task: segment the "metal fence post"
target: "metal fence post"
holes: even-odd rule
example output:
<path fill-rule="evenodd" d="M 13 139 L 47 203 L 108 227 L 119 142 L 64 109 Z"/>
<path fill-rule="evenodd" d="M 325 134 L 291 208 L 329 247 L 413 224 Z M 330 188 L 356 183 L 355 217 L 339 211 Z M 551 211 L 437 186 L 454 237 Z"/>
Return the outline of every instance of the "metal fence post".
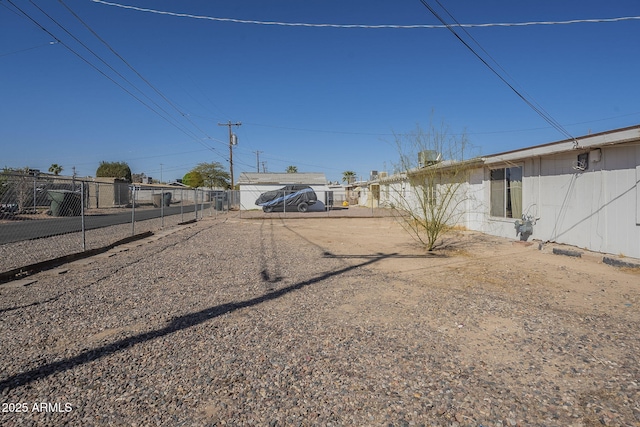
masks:
<path fill-rule="evenodd" d="M 33 189 L 33 212 L 34 214 L 37 213 L 36 208 L 37 204 L 36 203 L 36 176 L 37 176 L 34 172 Z"/>
<path fill-rule="evenodd" d="M 197 199 L 197 189 L 194 189 L 194 204 L 195 218 L 197 221 L 198 217 L 197 210 L 198 210 Z"/>
<path fill-rule="evenodd" d="M 183 189 L 180 189 L 181 208 L 181 222 L 184 222 L 184 202 L 183 193 Z"/>
<path fill-rule="evenodd" d="M 82 238 L 82 250 L 86 252 L 86 239 L 85 216 L 85 182 L 81 180 L 81 216 Z"/>
<path fill-rule="evenodd" d="M 160 206 L 161 208 L 161 228 L 165 227 L 164 226 L 164 196 L 165 198 L 164 192 L 164 188 L 161 188 Z"/>
<path fill-rule="evenodd" d="M 135 186 L 133 185 L 131 186 L 132 196 L 132 221 L 131 219 L 132 227 L 132 236 L 136 235 L 135 234 Z"/>

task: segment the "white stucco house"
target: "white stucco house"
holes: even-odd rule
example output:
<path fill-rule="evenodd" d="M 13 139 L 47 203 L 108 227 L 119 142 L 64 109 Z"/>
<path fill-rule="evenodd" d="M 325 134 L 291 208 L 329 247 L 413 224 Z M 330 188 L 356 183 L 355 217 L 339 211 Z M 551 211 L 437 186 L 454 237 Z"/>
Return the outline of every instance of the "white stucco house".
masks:
<path fill-rule="evenodd" d="M 326 206 L 327 198 L 331 191 L 329 187 L 324 173 L 254 173 L 242 172 L 239 177 L 238 184 L 240 192 L 240 210 L 251 210 L 262 209 L 254 203 L 263 192 L 279 189 L 286 185 L 296 184 L 299 185 L 308 185 L 315 191 L 318 201 L 309 207 L 309 211 L 324 211 Z"/>
<path fill-rule="evenodd" d="M 464 202 L 459 206 L 460 214 L 456 216 L 457 225 L 492 235 L 516 239 L 515 221 L 524 215 L 535 219 L 530 239 L 566 244 L 596 252 L 640 258 L 640 125 L 581 137 L 491 155 L 475 159 L 465 183 L 459 189 Z M 371 187 L 379 186 L 380 206 L 390 205 L 398 195 L 411 193 L 411 180 L 405 175 L 390 176 L 371 183 Z M 429 167 L 442 168 L 444 174 L 448 165 L 444 162 Z M 410 175 L 419 172 L 410 170 Z"/>

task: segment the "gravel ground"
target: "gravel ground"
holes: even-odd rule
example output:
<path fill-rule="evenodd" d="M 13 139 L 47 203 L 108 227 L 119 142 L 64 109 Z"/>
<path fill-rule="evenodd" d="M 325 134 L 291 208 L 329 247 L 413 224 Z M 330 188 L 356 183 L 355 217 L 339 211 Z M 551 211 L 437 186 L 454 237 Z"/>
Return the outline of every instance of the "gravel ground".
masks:
<path fill-rule="evenodd" d="M 281 218 L 251 219 L 228 215 L 166 230 L 150 239 L 119 247 L 108 253 L 31 277 L 37 281 L 25 287 L 11 282 L 0 286 L 0 424 L 4 426 L 34 425 L 287 426 L 369 425 L 374 426 L 640 426 L 640 331 L 636 311 L 584 312 L 558 306 L 542 295 L 481 286 L 480 278 L 464 274 L 463 267 L 407 279 L 372 268 L 379 262 L 402 254 L 364 253 L 358 256 L 341 256 L 334 250 L 317 244 L 295 231 L 295 222 L 283 222 Z"/>
<path fill-rule="evenodd" d="M 82 232 L 54 236 L 47 238 L 24 241 L 0 245 L 0 272 L 8 271 L 16 268 L 84 251 L 83 246 Z M 85 245 L 87 250 L 104 247 L 117 241 L 132 236 L 132 230 L 136 234 L 159 230 L 165 227 L 172 227 L 183 221 L 193 220 L 195 216 L 192 212 L 188 214 L 166 216 L 164 220 L 160 218 L 142 221 L 136 221 L 134 227 L 130 223 L 85 231 Z M 215 216 L 216 212 L 206 208 L 203 215 L 207 217 Z M 113 209 L 107 213 L 114 212 L 123 213 L 122 209 Z M 199 210 L 199 218 L 203 217 Z M 45 216 L 46 220 L 50 218 Z"/>
<path fill-rule="evenodd" d="M 3 272 L 59 257 L 65 256 L 83 251 L 83 238 L 81 233 L 70 233 L 46 238 L 17 242 L 0 246 L 0 272 Z M 166 216 L 163 220 L 159 218 L 142 221 L 136 221 L 133 230 L 131 224 L 125 224 L 86 231 L 84 244 L 87 250 L 104 247 L 117 241 L 131 236 L 132 232 L 138 234 L 150 231 L 155 232 L 163 228 L 175 226 L 181 222 L 193 220 L 195 216 L 192 211 L 183 215 L 176 215 Z M 313 218 L 378 217 L 391 216 L 392 212 L 387 209 L 373 209 L 355 206 L 348 209 L 337 208 L 326 212 L 309 212 L 305 213 L 293 212 L 264 213 L 260 209 L 238 212 L 218 212 L 210 208 L 198 211 L 198 218 L 223 217 L 229 214 L 245 219 L 263 219 L 273 218 L 286 220 L 287 219 Z M 96 214 L 122 213 L 126 211 L 121 208 L 114 208 L 91 212 Z M 52 219 L 48 216 L 43 214 L 38 217 L 44 219 Z M 25 216 L 29 220 L 36 220 L 32 217 Z"/>

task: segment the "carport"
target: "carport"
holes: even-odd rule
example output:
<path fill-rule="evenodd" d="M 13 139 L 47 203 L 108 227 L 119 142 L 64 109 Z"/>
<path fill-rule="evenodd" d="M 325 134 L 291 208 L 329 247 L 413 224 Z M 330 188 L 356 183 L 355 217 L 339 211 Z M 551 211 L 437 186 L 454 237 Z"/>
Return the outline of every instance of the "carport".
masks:
<path fill-rule="evenodd" d="M 254 204 L 262 193 L 269 191 L 276 190 L 286 185 L 298 184 L 299 185 L 308 185 L 314 190 L 319 201 L 310 207 L 309 211 L 324 211 L 326 193 L 330 191 L 327 185 L 326 177 L 324 173 L 250 173 L 244 172 L 239 176 L 238 186 L 240 190 L 240 210 L 257 210 L 262 208 Z"/>

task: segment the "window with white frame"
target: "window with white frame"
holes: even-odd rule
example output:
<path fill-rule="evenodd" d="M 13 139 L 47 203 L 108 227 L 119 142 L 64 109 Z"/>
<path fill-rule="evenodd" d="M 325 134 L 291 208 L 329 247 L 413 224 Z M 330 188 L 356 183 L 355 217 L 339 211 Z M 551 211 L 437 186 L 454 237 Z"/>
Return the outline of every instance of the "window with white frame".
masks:
<path fill-rule="evenodd" d="M 514 166 L 516 167 L 499 168 L 490 170 L 490 184 L 491 198 L 490 215 L 495 217 L 514 218 L 520 218 L 522 214 L 522 166 Z"/>

